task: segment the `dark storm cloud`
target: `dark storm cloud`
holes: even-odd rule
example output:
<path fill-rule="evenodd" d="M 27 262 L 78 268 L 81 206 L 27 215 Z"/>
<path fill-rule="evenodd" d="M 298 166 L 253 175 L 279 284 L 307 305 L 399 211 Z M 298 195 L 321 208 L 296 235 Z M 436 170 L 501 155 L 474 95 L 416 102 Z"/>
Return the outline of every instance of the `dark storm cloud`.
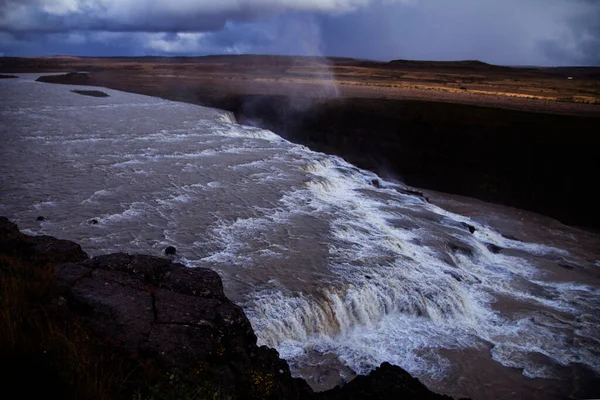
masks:
<path fill-rule="evenodd" d="M 590 0 L 586 2 L 591 5 L 588 13 L 574 17 L 567 22 L 570 29 L 571 37 L 567 37 L 562 40 L 545 41 L 540 44 L 550 59 L 567 60 L 567 64 L 590 65 L 600 65 L 600 2 Z"/>
<path fill-rule="evenodd" d="M 132 31 L 155 32 L 202 32 L 222 29 L 227 21 L 244 21 L 257 20 L 286 12 L 333 13 L 348 12 L 370 3 L 371 0 L 189 0 L 0 0 L 0 29 L 8 31 L 52 32 L 64 32 L 76 30 Z"/>
<path fill-rule="evenodd" d="M 135 1 L 122 1 L 120 5 L 115 1 L 98 0 L 90 1 L 66 0 L 1 0 L 0 7 L 0 30 L 15 32 L 32 32 L 47 33 L 68 32 L 77 30 L 124 32 L 135 32 L 139 31 L 150 32 L 205 31 L 222 29 L 228 18 L 239 18 L 243 16 L 241 10 L 230 10 L 229 14 L 215 12 L 198 8 L 191 8 L 179 11 L 168 7 L 163 8 L 156 6 L 154 1 L 137 2 L 138 6 L 134 6 Z M 132 5 L 126 7 L 127 2 Z"/>
<path fill-rule="evenodd" d="M 118 55 L 163 54 L 192 55 L 216 53 L 245 53 L 322 54 L 386 60 L 399 58 L 414 59 L 478 59 L 492 63 L 518 65 L 564 65 L 569 64 L 600 65 L 600 0 L 257 0 L 0 0 L 0 52 L 9 55 L 59 54 Z"/>
<path fill-rule="evenodd" d="M 591 1 L 565 0 L 506 0 L 499 2 L 468 0 L 458 0 L 451 2 L 423 0 L 412 4 L 391 4 L 368 8 L 360 13 L 353 13 L 336 17 L 324 17 L 322 25 L 325 50 L 328 54 L 344 56 L 357 55 L 368 58 L 389 60 L 398 58 L 433 60 L 477 59 L 498 64 L 525 65 L 530 64 L 551 65 L 572 63 L 598 65 L 600 31 L 598 27 L 600 3 Z"/>

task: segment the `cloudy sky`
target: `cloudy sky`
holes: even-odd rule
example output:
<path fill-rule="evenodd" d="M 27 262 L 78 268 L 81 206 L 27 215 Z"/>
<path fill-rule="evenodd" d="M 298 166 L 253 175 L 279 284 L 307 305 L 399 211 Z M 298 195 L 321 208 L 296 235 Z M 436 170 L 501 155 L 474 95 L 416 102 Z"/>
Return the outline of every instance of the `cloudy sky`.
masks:
<path fill-rule="evenodd" d="M 476 59 L 492 63 L 510 65 L 600 65 L 600 0 L 0 0 L 0 56 L 58 55 L 193 55 L 254 53 L 344 56 L 384 60 L 401 58 L 435 60 Z"/>

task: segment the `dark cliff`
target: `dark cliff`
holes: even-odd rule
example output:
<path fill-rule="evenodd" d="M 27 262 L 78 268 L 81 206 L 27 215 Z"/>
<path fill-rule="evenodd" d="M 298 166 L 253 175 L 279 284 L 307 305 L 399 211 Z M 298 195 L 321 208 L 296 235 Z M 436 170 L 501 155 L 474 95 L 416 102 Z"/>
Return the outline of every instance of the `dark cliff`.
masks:
<path fill-rule="evenodd" d="M 257 346 L 254 332 L 242 309 L 225 298 L 221 280 L 214 271 L 200 268 L 190 269 L 166 259 L 144 255 L 112 254 L 91 258 L 75 243 L 46 236 L 35 237 L 24 235 L 6 218 L 0 217 L 0 381 L 5 393 L 18 393 L 20 398 L 46 397 L 72 399 L 110 399 L 114 398 L 163 399 L 451 399 L 432 392 L 401 368 L 385 363 L 369 375 L 358 377 L 343 387 L 314 394 L 306 382 L 292 377 L 288 365 L 273 349 Z"/>
<path fill-rule="evenodd" d="M 548 114 L 460 104 L 411 100 L 352 98 L 342 98 L 317 101 L 279 96 L 238 96 L 214 105 L 234 112 L 240 123 L 250 123 L 269 129 L 294 142 L 304 144 L 315 150 L 338 155 L 358 166 L 375 172 L 386 178 L 400 179 L 408 185 L 471 197 L 537 212 L 557 219 L 568 224 L 600 228 L 600 213 L 593 195 L 593 171 L 600 171 L 600 160 L 596 155 L 600 148 L 600 118 Z"/>

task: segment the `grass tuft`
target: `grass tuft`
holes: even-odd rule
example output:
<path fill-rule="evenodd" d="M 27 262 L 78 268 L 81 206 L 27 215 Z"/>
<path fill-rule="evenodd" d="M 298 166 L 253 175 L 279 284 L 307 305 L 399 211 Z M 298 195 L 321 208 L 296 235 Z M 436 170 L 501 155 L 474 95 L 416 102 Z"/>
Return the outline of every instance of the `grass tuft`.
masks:
<path fill-rule="evenodd" d="M 61 303 L 53 295 L 54 266 L 50 264 L 36 264 L 0 254 L 0 361 L 0 383 L 5 388 L 13 388 L 23 398 L 33 398 L 40 395 L 66 399 L 111 399 L 120 384 L 120 371 L 111 364 L 111 369 L 104 368 L 102 358 L 95 350 L 95 344 L 89 331 L 78 319 L 66 312 L 66 305 Z M 19 382 L 28 382 L 22 387 Z"/>

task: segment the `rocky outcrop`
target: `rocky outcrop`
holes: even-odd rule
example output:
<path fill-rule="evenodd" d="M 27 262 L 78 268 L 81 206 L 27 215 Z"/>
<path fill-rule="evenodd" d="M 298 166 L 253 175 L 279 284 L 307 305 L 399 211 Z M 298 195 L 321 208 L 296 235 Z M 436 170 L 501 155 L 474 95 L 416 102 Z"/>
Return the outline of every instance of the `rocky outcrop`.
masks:
<path fill-rule="evenodd" d="M 202 268 L 192 269 L 159 257 L 118 253 L 91 258 L 75 243 L 46 236 L 34 237 L 24 235 L 6 218 L 0 217 L 0 255 L 18 258 L 33 265 L 50 262 L 55 266 L 52 307 L 62 307 L 61 315 L 77 320 L 100 346 L 105 360 L 121 359 L 132 375 L 154 371 L 152 377 L 145 376 L 143 387 L 128 375 L 126 385 L 122 385 L 120 394 L 126 397 L 134 393 L 153 398 L 294 399 L 449 399 L 432 392 L 402 369 L 385 363 L 366 377 L 358 377 L 343 387 L 320 393 L 313 393 L 305 381 L 292 377 L 288 365 L 274 349 L 257 346 L 257 339 L 243 310 L 225 297 L 221 280 L 214 271 Z"/>
<path fill-rule="evenodd" d="M 232 303 L 224 296 L 221 280 L 214 271 L 202 268 L 190 269 L 165 259 L 149 256 L 120 253 L 96 257 L 83 262 L 62 264 L 57 267 L 56 278 L 58 293 L 66 298 L 70 307 L 80 312 L 99 335 L 107 339 L 118 340 L 120 346 L 127 352 L 151 359 L 168 371 L 176 371 L 186 377 L 196 368 L 211 369 L 210 375 L 215 391 L 237 398 L 299 398 L 300 394 L 311 392 L 305 382 L 292 378 L 287 364 L 279 359 L 276 350 L 256 346 L 256 337 L 248 320 L 240 307 Z M 260 384 L 254 382 L 260 378 Z"/>
<path fill-rule="evenodd" d="M 88 255 L 82 250 L 80 245 L 70 241 L 57 239 L 49 236 L 29 236 L 21 233 L 15 224 L 10 223 L 5 217 L 0 217 L 0 254 L 38 263 L 49 263 L 76 262 L 88 259 Z"/>

